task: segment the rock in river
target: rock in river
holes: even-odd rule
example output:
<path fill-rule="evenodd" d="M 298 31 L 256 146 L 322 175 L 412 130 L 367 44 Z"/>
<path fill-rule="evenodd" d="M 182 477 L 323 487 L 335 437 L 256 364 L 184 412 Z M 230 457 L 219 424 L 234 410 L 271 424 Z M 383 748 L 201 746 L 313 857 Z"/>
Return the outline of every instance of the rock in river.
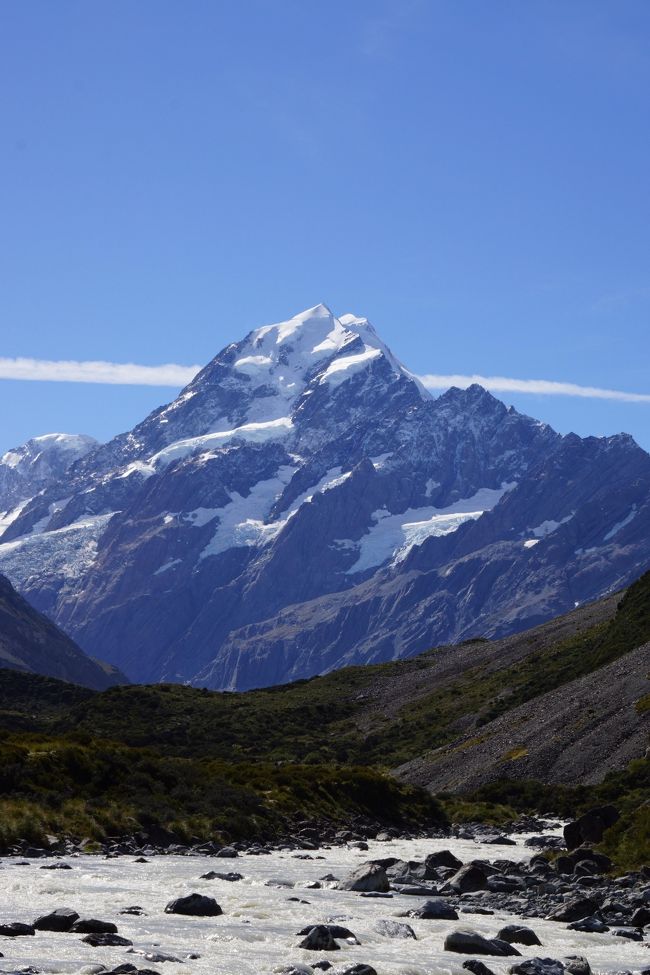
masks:
<path fill-rule="evenodd" d="M 165 913 L 204 917 L 209 916 L 221 916 L 223 912 L 216 899 L 195 893 L 170 901 L 165 908 Z"/>

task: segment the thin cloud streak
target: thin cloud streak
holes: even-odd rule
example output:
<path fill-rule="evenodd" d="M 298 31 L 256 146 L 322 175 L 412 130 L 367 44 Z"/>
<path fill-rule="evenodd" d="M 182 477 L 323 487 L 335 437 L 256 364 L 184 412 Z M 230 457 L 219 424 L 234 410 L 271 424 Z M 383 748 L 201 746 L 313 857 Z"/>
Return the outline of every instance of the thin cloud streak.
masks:
<path fill-rule="evenodd" d="M 183 387 L 189 383 L 201 369 L 199 365 L 189 366 L 172 363 L 154 366 L 102 361 L 44 360 L 29 358 L 0 358 L 0 379 L 31 381 L 44 381 L 123 385 Z M 464 388 L 476 383 L 493 392 L 564 396 L 638 403 L 650 403 L 650 394 L 628 392 L 540 379 L 518 379 L 495 376 L 453 374 L 449 375 L 427 374 L 416 376 L 428 390 L 445 390 L 452 386 Z"/>
<path fill-rule="evenodd" d="M 116 363 L 103 361 L 45 360 L 29 358 L 0 358 L 0 379 L 124 385 L 182 387 L 189 383 L 202 367 L 171 364 L 151 366 L 128 363 Z"/>
<path fill-rule="evenodd" d="M 628 392 L 539 379 L 517 379 L 502 377 L 489 377 L 478 375 L 428 375 L 418 377 L 426 388 L 432 390 L 442 390 L 454 386 L 465 388 L 476 383 L 493 392 L 506 392 L 612 400 L 635 403 L 650 403 L 650 394 Z"/>

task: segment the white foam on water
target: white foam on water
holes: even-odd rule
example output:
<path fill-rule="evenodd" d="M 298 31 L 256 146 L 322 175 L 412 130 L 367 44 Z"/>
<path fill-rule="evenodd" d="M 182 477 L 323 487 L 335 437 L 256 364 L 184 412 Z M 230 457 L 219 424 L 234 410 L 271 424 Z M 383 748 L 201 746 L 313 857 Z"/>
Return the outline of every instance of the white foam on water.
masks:
<path fill-rule="evenodd" d="M 158 856 L 141 865 L 129 858 L 69 857 L 73 870 L 52 872 L 38 869 L 48 860 L 34 860 L 26 867 L 9 860 L 0 861 L 3 894 L 0 903 L 0 921 L 29 921 L 60 906 L 71 906 L 83 916 L 115 921 L 121 935 L 133 941 L 136 952 L 163 951 L 181 958 L 184 964 L 151 962 L 123 947 L 92 948 L 74 934 L 38 932 L 35 937 L 0 938 L 0 971 L 31 965 L 44 972 L 73 973 L 90 964 L 105 964 L 109 969 L 124 963 L 155 969 L 163 975 L 264 975 L 291 963 L 307 966 L 324 957 L 337 965 L 361 963 L 372 965 L 380 975 L 463 975 L 462 962 L 469 956 L 443 951 L 444 935 L 457 928 L 472 928 L 492 938 L 505 923 L 526 923 L 536 931 L 544 947 L 519 947 L 523 956 L 560 958 L 571 953 L 585 955 L 595 973 L 611 973 L 623 968 L 638 970 L 649 963 L 648 947 L 612 936 L 572 932 L 563 924 L 537 919 L 526 920 L 498 911 L 492 916 L 461 914 L 459 922 L 408 919 L 419 940 L 387 939 L 374 931 L 375 922 L 414 908 L 427 898 L 397 895 L 390 899 L 365 898 L 356 893 L 331 889 L 307 890 L 305 884 L 331 872 L 340 878 L 368 859 L 388 856 L 419 860 L 435 850 L 450 849 L 463 861 L 475 858 L 523 860 L 535 851 L 522 845 L 526 836 L 519 836 L 515 847 L 482 846 L 473 841 L 455 839 L 370 842 L 368 852 L 345 848 L 323 849 L 311 853 L 324 859 L 302 860 L 290 852 L 228 860 L 196 856 Z M 299 950 L 297 932 L 305 926 L 333 920 L 350 928 L 362 943 L 359 947 L 340 942 L 341 950 L 331 953 Z M 215 918 L 195 918 L 164 914 L 167 901 L 194 892 L 216 897 L 225 914 Z M 245 876 L 241 882 L 199 880 L 207 870 L 236 870 Z M 483 958 L 496 975 L 505 975 L 514 959 Z M 143 917 L 120 915 L 120 909 L 137 904 L 147 912 Z M 290 882 L 295 887 L 265 885 L 271 879 Z M 192 952 L 202 956 L 194 961 L 187 958 Z M 309 903 L 290 901 L 293 896 Z"/>

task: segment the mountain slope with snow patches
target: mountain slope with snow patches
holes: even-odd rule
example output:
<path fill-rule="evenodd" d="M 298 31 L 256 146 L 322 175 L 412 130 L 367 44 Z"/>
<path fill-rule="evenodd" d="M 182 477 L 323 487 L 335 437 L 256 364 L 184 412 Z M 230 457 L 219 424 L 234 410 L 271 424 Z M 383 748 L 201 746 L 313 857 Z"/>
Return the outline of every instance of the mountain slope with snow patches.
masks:
<path fill-rule="evenodd" d="M 650 557 L 650 457 L 626 436 L 605 439 L 566 437 L 502 404 L 479 386 L 449 390 L 435 400 L 397 360 L 365 319 L 335 315 L 321 304 L 285 322 L 257 329 L 217 355 L 173 402 L 157 410 L 131 431 L 82 455 L 62 477 L 53 477 L 13 513 L 0 538 L 0 570 L 83 646 L 119 665 L 132 679 L 191 681 L 217 687 L 251 687 L 306 676 L 347 663 L 410 655 L 436 643 L 523 628 L 630 581 L 644 569 Z"/>

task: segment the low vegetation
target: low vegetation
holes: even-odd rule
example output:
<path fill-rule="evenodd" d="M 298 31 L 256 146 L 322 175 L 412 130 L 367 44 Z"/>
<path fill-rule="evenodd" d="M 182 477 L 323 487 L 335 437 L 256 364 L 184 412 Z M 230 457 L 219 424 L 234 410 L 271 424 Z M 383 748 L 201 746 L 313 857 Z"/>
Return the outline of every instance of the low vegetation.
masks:
<path fill-rule="evenodd" d="M 268 763 L 227 763 L 219 760 L 166 756 L 163 749 L 143 749 L 95 739 L 84 743 L 63 738 L 9 734 L 0 744 L 0 844 L 6 847 L 21 837 L 35 842 L 49 833 L 63 833 L 97 840 L 137 832 L 154 824 L 164 826 L 183 840 L 262 838 L 284 833 L 293 821 L 320 820 L 343 825 L 355 819 L 414 827 L 426 823 L 445 821 L 440 805 L 424 791 L 405 786 L 373 769 L 334 765 L 323 767 Z"/>
<path fill-rule="evenodd" d="M 397 663 L 351 668 L 295 684 L 244 693 L 220 693 L 177 685 L 117 686 L 101 693 L 16 671 L 0 670 L 0 843 L 65 831 L 95 839 L 136 830 L 154 822 L 172 827 L 180 836 L 265 836 L 284 829 L 289 818 L 322 818 L 342 823 L 356 816 L 407 824 L 444 819 L 443 808 L 424 793 L 397 783 L 388 770 L 458 736 L 459 721 L 472 720 L 480 739 L 482 725 L 498 715 L 608 663 L 650 639 L 650 576 L 647 572 L 623 597 L 613 618 L 501 669 L 473 666 L 437 687 L 432 678 L 437 650 Z M 600 801 L 616 801 L 624 815 L 606 841 L 620 865 L 648 859 L 647 761 L 595 788 L 566 789 L 507 779 L 508 765 L 522 753 L 517 747 L 503 756 L 504 779 L 465 797 L 443 797 L 443 807 L 451 817 L 501 822 L 523 811 L 543 811 L 569 816 Z M 390 691 L 407 676 L 414 690 L 403 703 L 391 708 Z M 636 709 L 648 708 L 644 697 Z"/>

